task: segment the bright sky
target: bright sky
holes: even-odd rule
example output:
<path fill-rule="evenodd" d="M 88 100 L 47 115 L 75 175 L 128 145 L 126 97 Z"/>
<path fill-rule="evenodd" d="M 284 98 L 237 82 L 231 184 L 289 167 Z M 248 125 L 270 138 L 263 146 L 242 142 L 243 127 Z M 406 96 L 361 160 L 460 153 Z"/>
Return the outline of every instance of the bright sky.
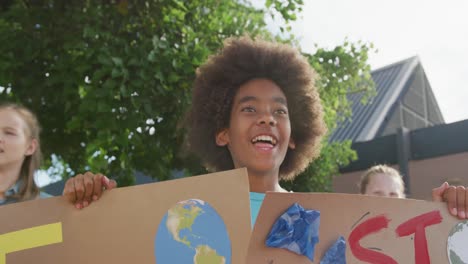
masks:
<path fill-rule="evenodd" d="M 448 0 L 444 1 L 428 0 L 400 0 L 386 1 L 364 0 L 304 0 L 305 4 L 302 18 L 293 25 L 294 34 L 300 37 L 302 50 L 310 53 L 314 53 L 314 42 L 320 47 L 332 48 L 343 43 L 346 36 L 351 41 L 361 40 L 373 43 L 379 52 L 370 54 L 369 61 L 373 69 L 417 55 L 420 59 L 446 122 L 448 123 L 468 119 L 468 0 Z"/>

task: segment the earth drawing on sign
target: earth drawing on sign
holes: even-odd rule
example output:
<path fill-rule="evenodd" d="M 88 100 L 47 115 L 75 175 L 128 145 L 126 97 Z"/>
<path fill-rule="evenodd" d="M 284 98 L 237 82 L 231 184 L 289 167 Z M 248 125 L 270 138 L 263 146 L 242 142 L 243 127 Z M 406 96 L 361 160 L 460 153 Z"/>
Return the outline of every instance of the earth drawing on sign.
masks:
<path fill-rule="evenodd" d="M 468 252 L 467 248 L 468 242 L 468 221 L 464 221 L 456 224 L 451 231 L 448 238 L 447 247 L 447 252 L 449 259 L 449 264 L 468 264 Z"/>
<path fill-rule="evenodd" d="M 213 207 L 204 201 L 197 199 L 191 199 L 179 202 L 169 209 L 160 223 L 156 234 L 155 243 L 155 255 L 157 264 L 182 263 L 207 264 L 226 264 L 231 263 L 231 243 L 223 220 Z"/>

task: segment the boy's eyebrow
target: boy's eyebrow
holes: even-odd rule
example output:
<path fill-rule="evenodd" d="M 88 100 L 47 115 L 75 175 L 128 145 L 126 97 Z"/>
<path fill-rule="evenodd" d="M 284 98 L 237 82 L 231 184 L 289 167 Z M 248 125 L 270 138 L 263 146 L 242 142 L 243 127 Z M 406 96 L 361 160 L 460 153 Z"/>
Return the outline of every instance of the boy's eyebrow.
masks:
<path fill-rule="evenodd" d="M 241 98 L 240 99 L 238 103 L 239 103 L 239 104 L 251 101 L 256 101 L 257 99 L 256 97 L 252 96 L 245 96 Z"/>
<path fill-rule="evenodd" d="M 287 105 L 287 103 L 286 98 L 282 97 L 274 97 L 274 99 L 273 97 L 274 101 L 282 104 Z"/>
<path fill-rule="evenodd" d="M 251 101 L 257 101 L 258 99 L 257 97 L 253 96 L 247 96 L 240 98 L 238 103 L 240 104 L 243 103 Z M 273 101 L 279 103 L 286 105 L 287 105 L 287 103 L 286 98 L 282 97 L 273 97 Z"/>

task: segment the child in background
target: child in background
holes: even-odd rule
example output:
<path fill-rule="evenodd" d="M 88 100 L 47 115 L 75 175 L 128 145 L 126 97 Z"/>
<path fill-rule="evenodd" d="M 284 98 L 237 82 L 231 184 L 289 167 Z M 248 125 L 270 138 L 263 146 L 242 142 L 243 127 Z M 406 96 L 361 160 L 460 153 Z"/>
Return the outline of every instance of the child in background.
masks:
<path fill-rule="evenodd" d="M 360 187 L 360 193 L 367 195 L 372 195 L 384 197 L 405 198 L 405 188 L 403 180 L 401 176 L 398 171 L 386 165 L 377 165 L 370 168 L 361 176 Z"/>
<path fill-rule="evenodd" d="M 377 165 L 368 169 L 361 178 L 360 187 L 360 194 L 373 195 L 385 197 L 406 198 L 405 191 L 405 186 L 402 177 L 397 170 L 385 165 Z M 441 186 L 433 189 L 432 194 L 433 201 L 442 202 L 447 202 L 448 208 L 451 214 L 458 217 L 460 219 L 468 219 L 468 188 L 461 186 L 451 186 L 445 181 Z"/>
<path fill-rule="evenodd" d="M 39 189 L 34 180 L 34 172 L 40 167 L 41 155 L 39 134 L 40 130 L 39 124 L 34 114 L 26 108 L 15 104 L 7 103 L 2 103 L 0 106 L 0 205 L 34 199 L 38 197 L 49 197 L 44 193 L 40 193 Z"/>

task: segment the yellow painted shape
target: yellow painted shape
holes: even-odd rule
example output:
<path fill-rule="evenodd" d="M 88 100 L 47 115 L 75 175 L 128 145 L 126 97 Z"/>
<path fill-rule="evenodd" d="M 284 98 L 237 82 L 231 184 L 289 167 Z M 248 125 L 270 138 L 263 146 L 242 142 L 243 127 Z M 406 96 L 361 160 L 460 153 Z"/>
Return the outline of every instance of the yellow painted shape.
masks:
<path fill-rule="evenodd" d="M 8 233 L 0 235 L 0 264 L 6 264 L 6 254 L 13 252 L 24 250 L 47 245 L 63 242 L 62 233 L 62 226 L 61 221 L 57 223 L 49 224 L 30 228 Z"/>

